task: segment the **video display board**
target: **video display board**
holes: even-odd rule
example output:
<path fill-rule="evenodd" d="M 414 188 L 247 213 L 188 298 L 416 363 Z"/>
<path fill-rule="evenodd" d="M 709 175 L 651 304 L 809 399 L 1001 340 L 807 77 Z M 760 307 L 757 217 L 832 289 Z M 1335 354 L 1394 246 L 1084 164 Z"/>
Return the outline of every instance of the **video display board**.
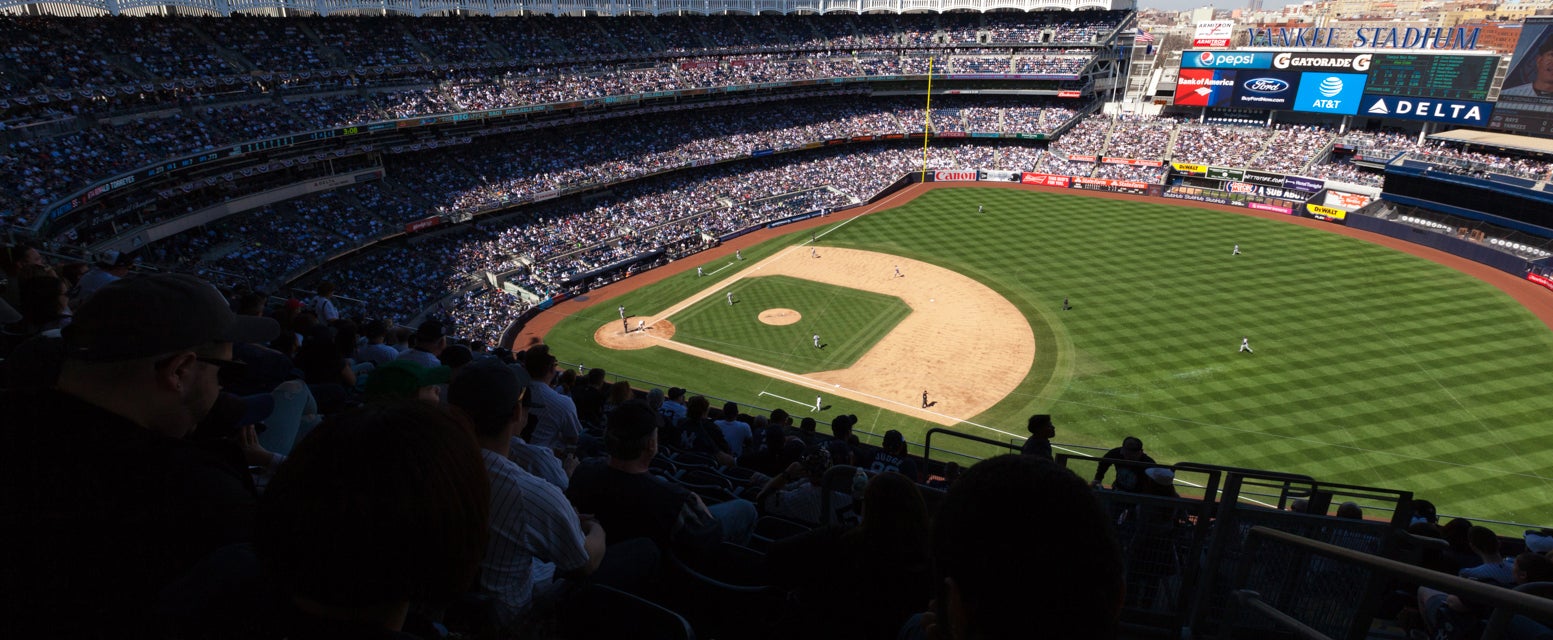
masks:
<path fill-rule="evenodd" d="M 1382 53 L 1307 51 L 1190 51 L 1184 51 L 1174 104 L 1186 106 L 1225 107 L 1384 117 L 1486 125 L 1494 105 L 1486 101 L 1499 57 L 1450 54 Z"/>
<path fill-rule="evenodd" d="M 1496 110 L 1488 126 L 1513 132 L 1539 136 L 1553 136 L 1553 17 L 1534 17 L 1526 19 L 1512 59 L 1513 61 L 1498 99 Z"/>

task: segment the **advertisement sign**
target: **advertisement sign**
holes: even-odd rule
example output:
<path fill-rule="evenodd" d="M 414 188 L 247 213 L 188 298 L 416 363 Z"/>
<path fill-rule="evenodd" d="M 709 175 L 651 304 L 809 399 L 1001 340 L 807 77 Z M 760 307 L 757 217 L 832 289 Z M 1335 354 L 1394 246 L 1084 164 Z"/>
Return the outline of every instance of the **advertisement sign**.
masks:
<path fill-rule="evenodd" d="M 978 181 L 978 171 L 946 171 L 943 170 L 934 172 L 934 182 Z"/>
<path fill-rule="evenodd" d="M 1083 177 L 1074 177 L 1072 181 L 1072 187 L 1078 189 L 1094 189 L 1139 194 L 1143 194 L 1147 192 L 1149 184 L 1137 181 Z"/>
<path fill-rule="evenodd" d="M 1050 174 L 1026 172 L 1022 174 L 1021 182 L 1027 184 L 1067 188 L 1070 186 L 1071 178 L 1067 176 Z"/>
<path fill-rule="evenodd" d="M 1306 203 L 1306 211 L 1315 217 L 1326 220 L 1344 220 L 1348 211 L 1332 207 Z"/>
<path fill-rule="evenodd" d="M 1270 71 L 1260 73 L 1246 72 L 1239 73 L 1238 84 L 1229 103 L 1233 107 L 1279 110 L 1294 110 L 1301 73 Z"/>
<path fill-rule="evenodd" d="M 1402 119 L 1431 121 L 1478 126 L 1487 126 L 1494 107 L 1493 103 L 1456 100 L 1426 99 L 1365 94 L 1362 98 L 1359 112 L 1363 115 Z"/>
<path fill-rule="evenodd" d="M 1214 179 L 1235 180 L 1241 180 L 1244 175 L 1243 171 L 1214 167 L 1208 167 L 1205 173 L 1206 177 Z"/>
<path fill-rule="evenodd" d="M 1000 170 L 983 170 L 981 180 L 1012 182 L 1019 181 L 1021 176 L 1019 172 Z"/>
<path fill-rule="evenodd" d="M 1091 155 L 1068 155 L 1066 159 L 1073 162 L 1088 162 L 1092 163 L 1097 161 L 1097 156 Z"/>
<path fill-rule="evenodd" d="M 1285 182 L 1285 177 L 1279 174 L 1250 170 L 1246 170 L 1243 176 L 1243 181 L 1266 185 L 1282 187 Z"/>
<path fill-rule="evenodd" d="M 1301 191 L 1313 194 L 1320 191 L 1324 188 L 1325 184 L 1323 180 L 1293 176 L 1284 178 L 1283 185 L 1285 189 Z"/>
<path fill-rule="evenodd" d="M 1272 68 L 1274 53 L 1258 53 L 1238 51 L 1225 52 L 1221 51 L 1189 51 L 1182 52 L 1182 64 L 1183 69 L 1191 68 L 1196 69 L 1265 69 Z"/>
<path fill-rule="evenodd" d="M 1511 59 L 1513 63 L 1504 81 L 1490 126 L 1529 135 L 1545 136 L 1553 132 L 1553 17 L 1529 17 L 1523 22 L 1520 36 Z"/>
<path fill-rule="evenodd" d="M 1303 200 L 1309 197 L 1308 193 L 1291 189 L 1243 182 L 1228 182 L 1225 188 L 1231 193 L 1279 198 Z"/>
<path fill-rule="evenodd" d="M 413 233 L 437 226 L 442 222 L 441 216 L 434 216 L 415 221 L 405 224 L 405 233 Z"/>
<path fill-rule="evenodd" d="M 1272 212 L 1287 215 L 1293 214 L 1292 208 L 1283 206 L 1260 203 L 1261 202 L 1248 202 L 1246 206 L 1251 209 Z"/>
<path fill-rule="evenodd" d="M 1235 22 L 1228 20 L 1220 20 L 1216 21 L 1205 21 L 1196 23 L 1194 38 L 1191 47 L 1196 48 L 1225 48 L 1230 46 Z"/>
<path fill-rule="evenodd" d="M 1354 115 L 1358 110 L 1366 79 L 1366 75 L 1350 73 L 1303 72 L 1300 78 L 1294 110 L 1298 111 L 1347 115 Z"/>
<path fill-rule="evenodd" d="M 1350 53 L 1344 54 L 1320 52 L 1283 52 L 1272 55 L 1272 68 L 1282 70 L 1307 70 L 1314 71 L 1363 73 L 1370 69 L 1374 54 L 1364 53 Z"/>
<path fill-rule="evenodd" d="M 1176 85 L 1174 104 L 1181 106 L 1194 106 L 1205 107 L 1228 104 L 1236 83 L 1236 72 L 1229 70 L 1205 69 L 1182 69 Z"/>
<path fill-rule="evenodd" d="M 1195 175 L 1200 176 L 1205 175 L 1210 168 L 1204 165 L 1172 162 L 1171 165 L 1176 172 L 1188 175 Z"/>
<path fill-rule="evenodd" d="M 1060 90 L 1057 95 L 1057 97 L 1062 98 L 1080 98 L 1082 94 L 1080 91 L 1072 90 Z"/>
<path fill-rule="evenodd" d="M 1157 167 L 1162 167 L 1164 162 L 1157 160 L 1149 160 L 1128 158 L 1105 157 L 1100 160 L 1103 164 L 1112 164 L 1134 166 Z"/>
<path fill-rule="evenodd" d="M 1371 201 L 1370 197 L 1365 195 L 1348 193 L 1334 190 L 1328 190 L 1324 200 L 1326 206 L 1351 211 L 1360 208 L 1366 205 Z"/>
<path fill-rule="evenodd" d="M 1548 289 L 1553 291 L 1553 279 L 1533 272 L 1527 272 L 1527 279 Z"/>
<path fill-rule="evenodd" d="M 946 132 L 935 132 L 933 137 L 944 138 L 963 138 L 968 137 L 968 133 L 961 131 L 950 131 Z"/>

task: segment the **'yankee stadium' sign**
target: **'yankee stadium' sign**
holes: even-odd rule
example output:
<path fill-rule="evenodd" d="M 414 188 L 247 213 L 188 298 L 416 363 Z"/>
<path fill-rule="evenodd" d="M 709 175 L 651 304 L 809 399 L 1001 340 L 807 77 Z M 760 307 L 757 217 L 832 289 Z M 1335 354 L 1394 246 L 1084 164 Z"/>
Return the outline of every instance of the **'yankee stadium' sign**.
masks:
<path fill-rule="evenodd" d="M 1441 49 L 1476 50 L 1480 28 L 1422 28 L 1410 27 L 1403 29 L 1378 27 L 1353 29 L 1352 48 Z M 1333 47 L 1335 42 L 1348 42 L 1348 38 L 1340 37 L 1341 28 L 1250 28 L 1250 46 L 1293 47 Z"/>

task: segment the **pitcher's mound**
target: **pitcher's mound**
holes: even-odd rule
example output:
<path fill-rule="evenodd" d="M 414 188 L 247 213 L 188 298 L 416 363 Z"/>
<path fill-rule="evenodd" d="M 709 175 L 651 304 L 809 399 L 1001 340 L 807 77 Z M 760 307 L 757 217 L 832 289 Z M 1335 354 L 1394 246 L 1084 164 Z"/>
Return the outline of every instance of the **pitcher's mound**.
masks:
<path fill-rule="evenodd" d="M 763 310 L 758 317 L 759 321 L 765 324 L 779 326 L 795 324 L 801 320 L 801 314 L 795 310 L 782 308 Z"/>
<path fill-rule="evenodd" d="M 624 332 L 620 323 L 612 321 L 596 330 L 594 338 L 597 343 L 607 348 L 619 350 L 628 350 L 643 349 L 657 345 L 660 340 L 671 339 L 675 332 L 675 326 L 665 319 L 649 323 L 642 331 L 637 331 L 635 322 L 630 322 L 631 331 Z"/>

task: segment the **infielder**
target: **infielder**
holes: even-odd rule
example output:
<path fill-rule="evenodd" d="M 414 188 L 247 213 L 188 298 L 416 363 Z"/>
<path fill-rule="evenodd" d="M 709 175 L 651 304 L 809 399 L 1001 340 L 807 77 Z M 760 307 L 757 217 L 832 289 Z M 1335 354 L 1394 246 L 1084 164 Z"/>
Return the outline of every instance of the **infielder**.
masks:
<path fill-rule="evenodd" d="M 733 305 L 733 300 L 731 292 L 727 292 L 726 295 L 728 305 L 731 306 Z"/>
<path fill-rule="evenodd" d="M 811 247 L 811 257 L 815 258 L 819 258 L 819 257 L 816 250 L 815 249 Z"/>
<path fill-rule="evenodd" d="M 922 393 L 922 408 L 928 408 L 928 393 L 926 389 Z"/>
<path fill-rule="evenodd" d="M 1241 252 L 1237 242 L 1234 246 L 1232 252 L 1232 256 L 1236 255 L 1240 255 Z"/>
<path fill-rule="evenodd" d="M 816 332 L 813 336 L 813 345 L 816 349 L 820 347 L 819 335 Z"/>
<path fill-rule="evenodd" d="M 1248 352 L 1255 353 L 1249 345 L 1248 337 L 1243 337 L 1239 352 Z"/>
<path fill-rule="evenodd" d="M 817 395 L 816 400 L 814 407 L 811 411 L 820 411 L 822 406 L 822 397 Z"/>
<path fill-rule="evenodd" d="M 894 268 L 894 274 L 896 278 L 903 277 L 899 269 L 898 265 L 897 264 Z"/>

